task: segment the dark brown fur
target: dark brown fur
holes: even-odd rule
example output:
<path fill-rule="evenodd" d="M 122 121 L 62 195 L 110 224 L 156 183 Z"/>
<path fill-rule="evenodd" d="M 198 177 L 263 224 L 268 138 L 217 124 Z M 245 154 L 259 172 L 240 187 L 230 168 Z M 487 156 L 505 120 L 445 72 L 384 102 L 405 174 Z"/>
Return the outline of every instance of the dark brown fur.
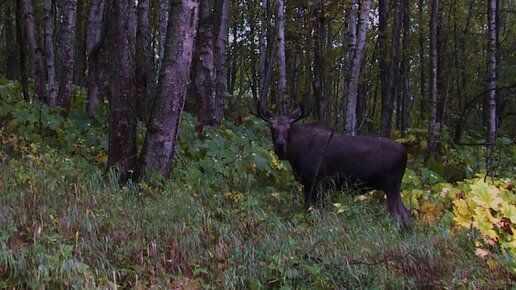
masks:
<path fill-rule="evenodd" d="M 336 186 L 340 186 L 345 183 L 349 185 L 359 185 L 363 188 L 383 190 L 386 194 L 389 212 L 395 220 L 400 220 L 406 225 L 410 220 L 410 216 L 401 199 L 400 190 L 401 181 L 405 171 L 407 161 L 407 157 L 404 147 L 400 144 L 389 139 L 381 137 L 355 137 L 332 131 L 319 123 L 314 123 L 298 125 L 293 123 L 304 116 L 301 108 L 288 116 L 275 116 L 269 113 L 265 114 L 259 110 L 260 116 L 269 123 L 274 143 L 274 151 L 280 159 L 289 161 L 297 179 L 304 187 L 305 208 L 308 208 L 316 202 L 317 196 L 317 189 L 321 181 L 332 178 Z"/>

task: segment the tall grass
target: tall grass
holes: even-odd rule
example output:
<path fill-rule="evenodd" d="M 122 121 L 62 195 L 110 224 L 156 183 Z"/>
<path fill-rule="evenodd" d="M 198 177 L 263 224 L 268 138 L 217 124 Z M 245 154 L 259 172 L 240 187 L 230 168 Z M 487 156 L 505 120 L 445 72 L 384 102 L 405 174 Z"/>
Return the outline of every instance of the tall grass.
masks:
<path fill-rule="evenodd" d="M 55 288 L 148 288 L 152 286 L 164 288 L 176 287 L 240 289 L 247 288 L 257 289 L 274 288 L 292 289 L 423 288 L 451 288 L 503 287 L 514 282 L 514 275 L 501 269 L 493 271 L 474 255 L 474 242 L 466 233 L 453 233 L 446 224 L 430 226 L 416 225 L 411 233 L 401 229 L 388 217 L 383 200 L 371 199 L 359 201 L 349 192 L 335 192 L 329 205 L 309 213 L 303 213 L 297 186 L 289 192 L 268 192 L 251 189 L 241 192 L 224 192 L 225 186 L 210 188 L 191 187 L 182 180 L 161 181 L 142 190 L 138 184 L 119 185 L 116 171 L 103 174 L 96 166 L 86 165 L 76 158 L 64 157 L 56 153 L 46 153 L 33 157 L 5 158 L 0 165 L 2 176 L 0 203 L 0 279 L 2 287 Z"/>

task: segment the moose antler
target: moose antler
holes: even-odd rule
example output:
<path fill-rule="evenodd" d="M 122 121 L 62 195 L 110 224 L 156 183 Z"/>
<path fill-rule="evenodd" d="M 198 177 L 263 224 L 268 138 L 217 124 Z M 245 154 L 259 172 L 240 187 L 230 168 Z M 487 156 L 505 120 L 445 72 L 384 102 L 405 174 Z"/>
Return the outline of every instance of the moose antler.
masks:
<path fill-rule="evenodd" d="M 299 120 L 307 117 L 310 113 L 310 111 L 305 111 L 304 107 L 302 105 L 298 105 L 296 109 L 289 115 L 289 120 L 290 118 L 291 122 L 295 122 Z"/>
<path fill-rule="evenodd" d="M 263 119 L 263 120 L 267 122 L 271 122 L 272 118 L 276 117 L 274 115 L 274 114 L 269 111 L 265 108 L 263 108 L 259 103 L 257 106 L 257 112 L 259 117 Z"/>

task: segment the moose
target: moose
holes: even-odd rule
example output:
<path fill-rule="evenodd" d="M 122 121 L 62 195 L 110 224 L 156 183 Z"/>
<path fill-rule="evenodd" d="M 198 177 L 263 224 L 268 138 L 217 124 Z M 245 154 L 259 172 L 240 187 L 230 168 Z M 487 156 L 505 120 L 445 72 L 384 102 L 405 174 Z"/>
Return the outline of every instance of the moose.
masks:
<path fill-rule="evenodd" d="M 307 210 L 316 203 L 321 184 L 330 178 L 336 187 L 346 184 L 364 189 L 382 190 L 386 193 L 388 209 L 391 215 L 396 221 L 400 221 L 406 226 L 410 226 L 410 214 L 403 204 L 400 193 L 400 187 L 407 163 L 407 155 L 404 146 L 389 139 L 381 137 L 363 137 L 351 136 L 333 131 L 319 122 L 303 124 L 295 124 L 295 122 L 304 118 L 308 115 L 302 106 L 298 106 L 290 115 L 277 116 L 259 105 L 257 109 L 258 116 L 269 124 L 272 135 L 274 152 L 280 160 L 287 160 L 292 167 L 295 177 L 304 187 L 304 205 Z"/>

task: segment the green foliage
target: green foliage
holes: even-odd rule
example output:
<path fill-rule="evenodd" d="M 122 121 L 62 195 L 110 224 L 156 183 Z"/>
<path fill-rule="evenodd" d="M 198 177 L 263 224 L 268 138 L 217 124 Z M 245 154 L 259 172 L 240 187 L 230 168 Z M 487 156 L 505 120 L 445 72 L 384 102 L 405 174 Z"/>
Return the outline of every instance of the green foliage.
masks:
<path fill-rule="evenodd" d="M 23 137 L 26 141 L 38 145 L 41 149 L 50 148 L 62 150 L 68 154 L 74 154 L 79 155 L 91 161 L 96 158 L 100 160 L 102 156 L 107 149 L 107 125 L 106 118 L 98 114 L 93 119 L 88 117 L 84 111 L 76 110 L 66 117 L 60 116 L 58 108 L 52 109 L 36 101 L 28 103 L 19 98 L 20 86 L 15 82 L 9 82 L 0 80 L 0 124 L 4 127 L 6 132 L 15 134 L 20 137 Z M 77 99 L 84 99 L 84 91 L 82 93 Z M 78 94 L 77 89 L 73 91 Z"/>
<path fill-rule="evenodd" d="M 0 140 L 0 288 L 81 288 L 242 289 L 431 288 L 502 288 L 515 282 L 513 237 L 506 229 L 514 230 L 514 204 L 506 178 L 480 183 L 479 179 L 456 182 L 450 180 L 446 172 L 423 167 L 415 150 L 403 181 L 403 199 L 417 220 L 411 233 L 399 228 L 388 215 L 383 195 L 369 193 L 362 195 L 346 190 L 333 192 L 326 205 L 307 213 L 303 212 L 301 189 L 286 163 L 279 161 L 272 152 L 267 129 L 262 122 L 254 118 L 244 118 L 243 124 L 224 123 L 216 128 L 198 126 L 195 117 L 186 112 L 182 121 L 172 179 L 167 180 L 155 175 L 147 182 L 120 184 L 116 169 L 103 173 L 102 159 L 105 155 L 106 129 L 100 117 L 93 120 L 81 119 L 81 113 L 72 112 L 70 120 L 61 117 L 58 111 L 12 101 L 8 83 L 1 87 L 6 97 L 2 98 Z M 484 222 L 488 212 L 457 206 L 462 201 L 482 209 L 490 205 L 492 220 L 488 224 L 498 237 L 494 245 L 487 242 Z M 467 230 L 460 230 L 459 212 L 478 222 Z M 487 195 L 493 188 L 500 190 L 495 197 Z M 44 126 L 40 121 L 40 114 L 51 123 Z M 515 149 L 500 148 L 508 156 Z M 89 142 L 84 135 L 96 133 Z"/>
<path fill-rule="evenodd" d="M 478 233 L 477 253 L 483 257 L 487 256 L 490 252 L 482 247 L 489 247 L 495 250 L 500 249 L 514 259 L 508 265 L 511 270 L 516 271 L 516 263 L 513 261 L 516 256 L 516 239 L 514 232 L 516 229 L 516 197 L 512 182 L 505 179 L 498 179 L 491 183 L 487 183 L 481 178 L 477 178 L 472 180 L 464 180 L 463 189 L 453 202 L 454 221 L 456 222 L 457 227 L 476 230 Z"/>

